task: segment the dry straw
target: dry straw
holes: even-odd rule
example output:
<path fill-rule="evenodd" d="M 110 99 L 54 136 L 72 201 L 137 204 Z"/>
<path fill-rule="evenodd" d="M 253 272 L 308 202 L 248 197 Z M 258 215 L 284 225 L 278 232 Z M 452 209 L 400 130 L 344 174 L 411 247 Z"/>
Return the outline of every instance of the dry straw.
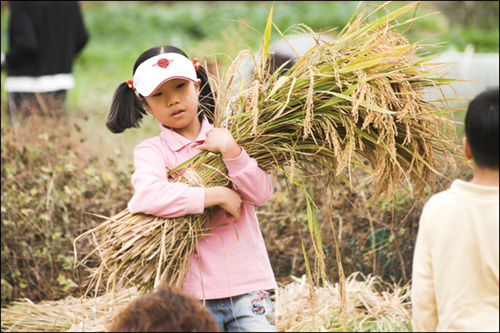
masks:
<path fill-rule="evenodd" d="M 274 298 L 277 329 L 282 332 L 321 331 L 396 331 L 411 331 L 410 320 L 411 316 L 410 305 L 407 301 L 409 294 L 409 288 L 389 285 L 372 276 L 365 277 L 357 273 L 347 278 L 345 294 L 348 313 L 347 325 L 343 328 L 343 321 L 340 309 L 342 293 L 338 284 L 314 288 L 315 302 L 311 304 L 309 294 L 309 284 L 305 276 L 301 278 L 294 277 L 292 282 L 278 289 Z M 137 289 L 132 287 L 118 291 L 111 305 L 104 296 L 93 298 L 77 298 L 70 296 L 58 301 L 46 301 L 36 304 L 27 299 L 16 301 L 6 308 L 2 308 L 2 332 L 105 332 L 118 312 L 139 296 Z"/>
<path fill-rule="evenodd" d="M 400 23 L 403 15 L 416 7 L 417 3 L 412 3 L 392 12 L 388 11 L 385 4 L 375 8 L 367 7 L 354 15 L 332 43 L 319 42 L 286 73 L 266 74 L 266 63 L 272 26 L 271 14 L 264 35 L 263 52 L 255 57 L 256 68 L 253 80 L 237 94 L 230 87 L 237 73 L 233 65 L 221 81 L 212 80 L 217 94 L 215 126 L 226 126 L 240 145 L 256 160 L 262 169 L 281 173 L 305 191 L 308 205 L 309 226 L 316 250 L 317 274 L 324 277 L 323 254 L 314 203 L 301 184 L 285 171 L 285 167 L 293 166 L 295 170 L 306 172 L 314 167 L 329 176 L 331 184 L 350 183 L 350 169 L 355 166 L 367 169 L 371 173 L 370 180 L 375 196 L 392 196 L 397 187 L 404 186 L 420 196 L 428 185 L 433 183 L 443 161 L 453 163 L 456 152 L 454 125 L 449 116 L 449 110 L 443 110 L 440 103 L 432 103 L 426 100 L 426 92 L 454 81 L 438 77 L 442 69 L 422 57 L 423 44 L 410 42 L 395 29 L 412 23 L 417 17 Z M 79 237 L 91 237 L 97 248 L 82 261 L 97 253 L 101 259 L 100 265 L 92 271 L 89 288 L 95 288 L 96 294 L 103 285 L 112 294 L 115 290 L 134 285 L 142 292 L 149 290 L 165 279 L 176 286 L 181 283 L 187 264 L 199 238 L 212 232 L 203 228 L 210 217 L 210 211 L 203 214 L 171 219 L 131 213 L 126 209 L 99 226 L 86 232 Z M 182 165 L 186 171 L 175 180 L 197 186 L 229 185 L 226 170 L 219 154 L 203 153 Z M 315 33 L 302 24 L 296 27 L 304 33 Z M 238 63 L 247 51 L 243 51 L 233 63 Z"/>
<path fill-rule="evenodd" d="M 77 298 L 70 296 L 57 301 L 45 301 L 35 304 L 28 299 L 24 299 L 13 302 L 6 308 L 2 308 L 2 313 L 1 328 L 2 332 L 104 332 L 120 309 L 124 308 L 128 303 L 137 298 L 139 294 L 136 288 L 127 288 L 116 293 L 114 302 L 111 305 L 103 296 L 95 298 Z"/>
<path fill-rule="evenodd" d="M 410 290 L 408 286 L 404 287 L 390 285 L 373 276 L 364 277 L 359 273 L 354 273 L 346 279 L 345 288 L 345 294 L 347 306 L 347 320 L 345 324 L 341 307 L 343 303 L 341 299 L 342 292 L 339 284 L 332 285 L 328 283 L 323 287 L 314 287 L 314 306 L 311 307 L 308 282 L 304 275 L 301 279 L 293 277 L 294 281 L 281 288 L 277 292 L 275 303 L 275 309 L 276 319 L 279 331 L 286 332 L 317 332 L 350 331 L 354 332 L 373 331 L 387 332 L 402 331 L 411 331 L 411 318 L 410 305 L 408 301 Z"/>

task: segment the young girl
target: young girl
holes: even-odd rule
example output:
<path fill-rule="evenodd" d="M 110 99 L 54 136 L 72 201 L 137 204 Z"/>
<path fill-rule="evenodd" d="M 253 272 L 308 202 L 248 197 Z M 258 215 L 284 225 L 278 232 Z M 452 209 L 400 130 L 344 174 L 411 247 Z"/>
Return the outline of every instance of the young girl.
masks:
<path fill-rule="evenodd" d="M 160 122 L 160 135 L 142 142 L 134 150 L 135 171 L 132 177 L 135 193 L 128 205 L 130 213 L 144 213 L 156 216 L 172 218 L 190 214 L 202 214 L 205 208 L 218 205 L 210 222 L 214 226 L 223 223 L 228 225 L 211 230 L 211 234 L 199 240 L 182 286 L 186 292 L 206 301 L 206 307 L 212 313 L 221 329 L 227 331 L 276 331 L 272 302 L 269 292 L 277 287 L 253 205 L 263 205 L 272 195 L 272 186 L 268 176 L 246 152 L 236 142 L 228 130 L 214 127 L 210 119 L 214 109 L 214 99 L 206 71 L 196 59 L 193 63 L 182 50 L 172 46 L 150 48 L 138 58 L 134 66 L 133 79 L 123 83 L 117 88 L 105 124 L 113 133 L 119 133 L 130 127 L 138 127 L 141 118 L 149 112 Z M 234 185 L 232 189 L 222 186 L 206 188 L 190 187 L 186 184 L 170 182 L 167 172 L 200 152 L 201 149 L 221 154 Z"/>

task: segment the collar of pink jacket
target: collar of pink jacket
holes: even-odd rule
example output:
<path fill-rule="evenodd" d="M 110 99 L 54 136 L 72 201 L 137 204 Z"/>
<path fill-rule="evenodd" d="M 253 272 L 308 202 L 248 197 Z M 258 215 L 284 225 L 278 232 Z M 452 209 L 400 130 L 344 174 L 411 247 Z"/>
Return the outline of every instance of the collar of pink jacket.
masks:
<path fill-rule="evenodd" d="M 200 132 L 195 140 L 196 141 L 191 141 L 167 127 L 161 124 L 159 125 L 162 132 L 160 136 L 161 136 L 169 147 L 171 149 L 174 151 L 178 151 L 186 146 L 194 147 L 202 143 L 206 140 L 206 135 L 214 126 L 208 120 L 204 115 Z"/>

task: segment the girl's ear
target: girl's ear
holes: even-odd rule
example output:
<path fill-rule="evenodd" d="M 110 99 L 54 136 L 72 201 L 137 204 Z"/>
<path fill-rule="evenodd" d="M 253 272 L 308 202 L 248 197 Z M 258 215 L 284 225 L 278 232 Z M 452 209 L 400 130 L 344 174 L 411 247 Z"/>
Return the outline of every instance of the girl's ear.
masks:
<path fill-rule="evenodd" d="M 139 98 L 145 109 L 149 114 L 152 114 L 151 108 L 150 107 L 146 100 L 143 96 L 140 96 Z"/>
<path fill-rule="evenodd" d="M 199 95 L 200 91 L 201 79 L 198 79 L 198 82 L 196 83 L 195 84 L 196 89 Z"/>

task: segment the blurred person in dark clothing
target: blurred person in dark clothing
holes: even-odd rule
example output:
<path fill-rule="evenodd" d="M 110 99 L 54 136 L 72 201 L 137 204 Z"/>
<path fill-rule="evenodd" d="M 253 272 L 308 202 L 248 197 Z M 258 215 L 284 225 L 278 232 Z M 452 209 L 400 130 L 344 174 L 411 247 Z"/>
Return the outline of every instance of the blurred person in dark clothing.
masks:
<path fill-rule="evenodd" d="M 8 26 L 8 50 L 6 54 L 2 54 L 1 64 L 2 70 L 6 70 L 7 75 L 4 88 L 8 92 L 9 102 L 8 108 L 12 124 L 17 124 L 18 120 L 34 114 L 59 117 L 65 113 L 66 91 L 74 87 L 74 80 L 72 74 L 73 61 L 89 40 L 89 35 L 85 27 L 78 1 L 9 1 L 10 16 Z"/>

